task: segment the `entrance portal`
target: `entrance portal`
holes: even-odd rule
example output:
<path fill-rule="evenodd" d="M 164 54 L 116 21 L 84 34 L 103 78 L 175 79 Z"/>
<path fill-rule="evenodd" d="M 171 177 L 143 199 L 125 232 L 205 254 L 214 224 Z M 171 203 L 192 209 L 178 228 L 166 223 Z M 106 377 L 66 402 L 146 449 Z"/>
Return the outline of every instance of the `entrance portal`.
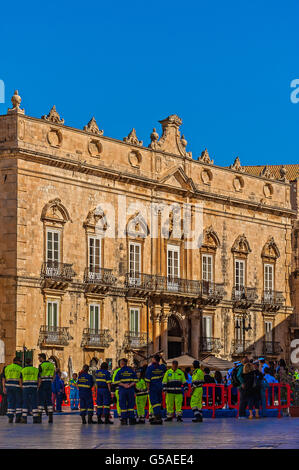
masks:
<path fill-rule="evenodd" d="M 182 330 L 179 322 L 175 316 L 171 315 L 168 320 L 168 359 L 170 359 L 181 355 L 182 353 Z"/>

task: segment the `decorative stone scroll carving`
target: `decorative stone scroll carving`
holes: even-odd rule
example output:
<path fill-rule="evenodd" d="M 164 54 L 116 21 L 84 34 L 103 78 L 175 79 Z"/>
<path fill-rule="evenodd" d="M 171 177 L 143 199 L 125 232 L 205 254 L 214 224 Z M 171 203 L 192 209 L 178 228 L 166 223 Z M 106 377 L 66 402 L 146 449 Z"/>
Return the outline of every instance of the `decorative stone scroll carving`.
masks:
<path fill-rule="evenodd" d="M 215 250 L 220 246 L 220 242 L 219 238 L 217 234 L 214 230 L 212 226 L 210 226 L 204 230 L 203 237 L 203 241 L 202 246 L 206 248 L 209 248 Z"/>
<path fill-rule="evenodd" d="M 99 231 L 103 231 L 103 232 L 107 230 L 108 226 L 107 218 L 103 210 L 100 206 L 98 206 L 92 210 L 89 211 L 85 220 L 83 223 L 83 227 L 86 229 L 92 229 L 92 230 L 96 229 Z"/>
<path fill-rule="evenodd" d="M 231 251 L 236 253 L 248 255 L 251 251 L 251 249 L 249 245 L 249 243 L 245 235 L 246 234 L 243 234 L 238 236 L 233 245 Z"/>
<path fill-rule="evenodd" d="M 64 124 L 64 119 L 61 118 L 56 109 L 56 106 L 54 105 L 48 114 L 41 117 L 41 119 L 46 120 L 53 123 L 58 124 Z"/>
<path fill-rule="evenodd" d="M 163 120 L 159 121 L 161 123 L 163 132 L 160 140 L 155 128 L 153 130 L 151 137 L 151 142 L 149 147 L 155 150 L 159 150 L 171 153 L 178 154 L 185 157 L 192 158 L 192 153 L 186 151 L 187 142 L 183 134 L 181 137 L 179 129 L 182 124 L 182 121 L 177 115 L 173 114 Z"/>
<path fill-rule="evenodd" d="M 63 224 L 71 220 L 70 216 L 67 210 L 59 198 L 55 198 L 55 199 L 49 201 L 44 207 L 42 211 L 41 218 L 41 219 L 44 223 L 45 221 L 58 223 Z"/>
<path fill-rule="evenodd" d="M 280 257 L 280 252 L 277 245 L 274 240 L 275 239 L 271 236 L 270 236 L 267 241 L 262 250 L 262 257 L 269 259 L 275 260 Z"/>
<path fill-rule="evenodd" d="M 126 231 L 127 236 L 134 238 L 137 237 L 142 238 L 146 238 L 150 232 L 148 225 L 140 212 L 136 212 L 129 220 L 127 224 Z"/>
<path fill-rule="evenodd" d="M 128 136 L 123 138 L 123 140 L 124 142 L 139 146 L 141 146 L 143 145 L 143 141 L 139 141 L 136 134 L 135 128 L 133 128 L 129 134 L 128 135 Z"/>

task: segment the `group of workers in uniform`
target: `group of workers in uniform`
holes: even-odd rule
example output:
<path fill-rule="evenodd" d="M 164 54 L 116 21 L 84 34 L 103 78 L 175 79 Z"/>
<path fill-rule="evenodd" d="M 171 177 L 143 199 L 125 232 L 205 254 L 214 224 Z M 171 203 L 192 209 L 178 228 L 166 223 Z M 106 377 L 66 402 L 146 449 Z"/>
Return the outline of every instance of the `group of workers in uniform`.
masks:
<path fill-rule="evenodd" d="M 95 372 L 95 378 L 88 372 L 89 368 L 86 364 L 79 375 L 77 383 L 80 400 L 80 413 L 83 424 L 104 424 L 113 424 L 110 418 L 110 406 L 112 401 L 116 401 L 116 406 L 121 425 L 145 424 L 145 420 L 147 400 L 149 404 L 149 422 L 153 425 L 163 424 L 162 415 L 162 392 L 166 392 L 166 402 L 167 416 L 165 421 L 173 421 L 175 411 L 178 422 L 182 422 L 182 408 L 184 392 L 188 390 L 184 372 L 178 368 L 178 362 L 174 360 L 171 368 L 167 370 L 166 364 L 161 354 L 154 354 L 151 360 L 151 364 L 143 366 L 136 371 L 128 365 L 128 361 L 125 357 L 119 361 L 119 367 L 113 371 L 112 377 L 108 369 L 108 364 L 103 362 L 100 369 Z M 194 414 L 193 422 L 202 422 L 202 386 L 204 382 L 204 374 L 200 367 L 200 362 L 195 360 L 193 363 L 191 407 Z M 93 421 L 93 403 L 92 388 L 95 380 L 97 395 L 96 399 L 97 407 L 97 421 Z M 135 404 L 137 413 L 138 421 L 135 416 Z"/>
<path fill-rule="evenodd" d="M 184 392 L 188 390 L 184 372 L 178 368 L 178 362 L 174 360 L 171 368 L 167 370 L 166 363 L 161 354 L 154 354 L 151 359 L 151 363 L 136 370 L 128 366 L 128 361 L 125 357 L 118 362 L 119 367 L 111 374 L 108 369 L 108 364 L 104 361 L 94 375 L 90 374 L 88 365 L 84 365 L 78 376 L 74 373 L 70 383 L 70 400 L 72 409 L 77 409 L 80 402 L 80 413 L 83 424 L 113 424 L 110 418 L 110 403 L 115 402 L 121 425 L 145 424 L 147 400 L 149 404 L 149 422 L 154 425 L 163 424 L 162 415 L 162 392 L 166 393 L 166 406 L 167 414 L 166 421 L 172 421 L 175 413 L 178 422 L 182 422 L 182 408 Z M 28 412 L 32 409 L 33 423 L 41 423 L 43 410 L 48 414 L 48 423 L 53 423 L 52 383 L 55 376 L 55 367 L 53 363 L 47 360 L 45 354 L 41 353 L 38 357 L 40 362 L 39 368 L 33 367 L 30 359 L 26 360 L 26 365 L 22 368 L 20 359 L 15 357 L 12 364 L 5 366 L 3 377 L 3 389 L 7 394 L 9 423 L 13 423 L 14 415 L 16 423 L 27 423 Z M 202 386 L 204 382 L 204 374 L 200 367 L 199 361 L 194 360 L 193 365 L 193 370 L 191 387 L 192 393 L 190 404 L 194 414 L 193 422 L 202 422 Z M 92 390 L 95 385 L 96 389 L 97 422 L 93 420 L 94 410 L 93 395 Z M 138 421 L 135 416 L 135 407 L 137 412 Z"/>
<path fill-rule="evenodd" d="M 52 383 L 55 375 L 55 367 L 53 363 L 47 360 L 45 354 L 41 353 L 38 357 L 40 364 L 38 368 L 33 367 L 31 359 L 25 360 L 25 367 L 22 367 L 22 361 L 17 357 L 14 358 L 13 362 L 4 368 L 2 383 L 4 393 L 7 395 L 7 412 L 9 423 L 13 423 L 14 417 L 16 423 L 27 423 L 27 417 L 30 410 L 32 411 L 33 421 L 34 424 L 41 423 L 43 409 L 48 415 L 48 422 L 53 423 Z"/>

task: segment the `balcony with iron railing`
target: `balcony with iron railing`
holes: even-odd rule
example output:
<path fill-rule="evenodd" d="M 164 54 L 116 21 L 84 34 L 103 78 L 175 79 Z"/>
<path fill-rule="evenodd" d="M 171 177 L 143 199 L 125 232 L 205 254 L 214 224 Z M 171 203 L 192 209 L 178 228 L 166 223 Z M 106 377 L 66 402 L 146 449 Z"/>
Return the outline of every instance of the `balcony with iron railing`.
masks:
<path fill-rule="evenodd" d="M 202 298 L 204 304 L 211 304 L 220 302 L 225 294 L 223 284 L 216 283 L 208 281 L 190 280 L 177 277 L 154 275 L 142 273 L 127 273 L 125 279 L 125 286 L 131 293 L 144 295 L 146 293 L 150 294 L 164 293 L 168 295 L 176 295 L 191 296 L 197 298 Z"/>
<path fill-rule="evenodd" d="M 215 305 L 217 305 L 223 298 L 225 294 L 224 285 L 225 284 L 216 283 L 212 281 L 201 280 L 201 297 L 204 304 Z"/>
<path fill-rule="evenodd" d="M 61 346 L 61 347 L 69 345 L 69 340 L 70 338 L 67 327 L 60 327 L 56 326 L 42 325 L 40 328 L 38 343 L 38 345 L 49 346 Z"/>
<path fill-rule="evenodd" d="M 85 269 L 84 276 L 84 281 L 86 290 L 94 292 L 100 292 L 107 291 L 111 286 L 115 284 L 116 280 L 115 276 L 112 273 L 112 269 L 109 269 L 97 267 L 89 267 Z"/>
<path fill-rule="evenodd" d="M 257 293 L 257 289 L 253 287 L 238 286 L 234 286 L 232 292 L 232 300 L 235 308 L 246 309 L 250 307 L 251 305 L 255 303 L 258 297 Z"/>
<path fill-rule="evenodd" d="M 266 355 L 277 355 L 281 353 L 282 351 L 282 349 L 279 342 L 271 341 L 264 341 L 263 344 L 263 354 Z"/>
<path fill-rule="evenodd" d="M 126 273 L 125 280 L 125 287 L 131 292 L 137 294 L 141 294 L 143 295 L 148 292 L 148 293 L 153 290 L 154 290 L 154 276 L 149 274 L 133 272 L 129 272 L 131 273 Z"/>
<path fill-rule="evenodd" d="M 204 352 L 206 353 L 208 352 L 218 354 L 221 349 L 221 342 L 219 338 L 207 337 L 202 337 L 200 338 L 199 351 L 200 353 Z"/>
<path fill-rule="evenodd" d="M 74 265 L 67 263 L 63 263 L 56 261 L 47 261 L 42 264 L 41 272 L 41 276 L 42 282 L 43 287 L 47 287 L 57 289 L 62 289 L 66 288 L 76 274 L 72 267 Z"/>
<path fill-rule="evenodd" d="M 124 348 L 127 349 L 142 349 L 146 347 L 148 343 L 148 336 L 146 332 L 127 331 L 125 332 L 124 343 Z"/>
<path fill-rule="evenodd" d="M 95 349 L 101 349 L 108 348 L 113 340 L 112 336 L 110 335 L 110 331 L 107 329 L 94 329 L 86 328 L 83 330 L 83 334 L 81 343 L 81 347 Z"/>
<path fill-rule="evenodd" d="M 240 355 L 244 354 L 251 353 L 254 351 L 254 344 L 251 342 L 253 341 L 238 339 L 234 339 L 232 342 L 232 355 Z"/>
<path fill-rule="evenodd" d="M 277 312 L 283 305 L 285 300 L 281 291 L 268 290 L 264 290 L 263 292 L 262 299 L 263 310 L 274 312 Z"/>

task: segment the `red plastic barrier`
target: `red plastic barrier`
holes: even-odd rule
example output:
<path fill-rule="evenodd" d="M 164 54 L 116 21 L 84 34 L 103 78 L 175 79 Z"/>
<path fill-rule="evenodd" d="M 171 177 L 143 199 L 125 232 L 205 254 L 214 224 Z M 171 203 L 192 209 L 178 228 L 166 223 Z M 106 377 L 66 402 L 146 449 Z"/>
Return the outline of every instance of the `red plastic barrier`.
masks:
<path fill-rule="evenodd" d="M 278 418 L 282 417 L 281 416 L 281 410 L 284 409 L 289 408 L 291 404 L 291 389 L 289 384 L 279 383 L 270 383 L 268 388 L 265 390 L 266 398 L 266 409 L 278 409 Z M 240 391 L 238 388 L 237 395 L 237 403 L 233 404 L 232 401 L 232 385 L 227 386 L 228 394 L 228 399 L 227 403 L 229 408 L 237 410 L 237 418 L 239 415 L 240 395 Z M 281 398 L 281 388 L 285 388 L 287 392 L 287 398 L 285 403 L 282 403 Z M 278 404 L 274 404 L 276 397 L 278 400 Z M 277 389 L 277 397 L 275 392 Z M 272 404 L 269 404 L 270 399 Z"/>
<path fill-rule="evenodd" d="M 231 385 L 228 385 L 227 388 L 227 400 L 228 408 L 237 410 L 237 417 L 239 416 L 239 412 L 240 396 L 240 392 L 238 388 L 237 390 L 237 401 L 236 403 L 232 403 L 232 388 L 237 389 Z"/>
<path fill-rule="evenodd" d="M 237 417 L 239 416 L 240 394 L 240 390 L 237 388 L 237 399 L 236 403 L 233 403 L 232 393 L 233 385 L 226 386 L 222 384 L 212 384 L 203 384 L 203 400 L 204 400 L 202 408 L 212 410 L 212 417 L 215 418 L 216 409 L 223 409 L 227 404 L 228 408 L 237 410 Z M 266 391 L 266 409 L 278 409 L 278 417 L 281 417 L 281 410 L 290 407 L 292 398 L 291 397 L 292 392 L 289 384 L 277 383 L 269 384 L 269 388 Z M 188 391 L 184 393 L 184 396 L 182 409 L 191 409 L 190 404 L 187 404 L 192 395 L 191 385 L 189 383 L 188 387 Z M 70 387 L 66 385 L 65 392 L 68 400 L 63 402 L 63 406 L 69 406 L 70 402 Z M 287 393 L 286 402 L 284 403 L 281 402 L 281 392 L 282 388 L 285 388 Z M 220 403 L 216 404 L 216 387 L 220 392 L 220 396 L 221 398 Z M 96 409 L 96 389 L 92 389 L 94 405 Z M 164 409 L 166 408 L 165 399 L 165 394 L 163 393 L 162 405 Z M 111 405 L 111 410 L 116 409 L 116 404 Z M 274 399 L 278 399 L 278 404 L 274 405 Z M 271 401 L 271 405 L 268 404 L 270 396 Z M 148 400 L 145 408 L 148 410 Z M 277 397 L 275 394 L 275 387 L 277 391 Z"/>
<path fill-rule="evenodd" d="M 278 418 L 282 417 L 281 416 L 281 410 L 289 408 L 291 404 L 291 389 L 289 384 L 281 383 L 270 383 L 268 388 L 266 390 L 266 408 L 269 409 L 278 409 Z M 281 392 L 282 388 L 285 388 L 287 393 L 286 399 L 286 403 L 282 403 L 281 398 Z M 278 400 L 278 405 L 274 405 L 275 399 L 277 398 Z M 271 401 L 272 405 L 267 402 Z M 276 392 L 277 390 L 277 394 L 276 396 Z"/>
<path fill-rule="evenodd" d="M 215 418 L 215 413 L 216 409 L 222 409 L 225 405 L 225 386 L 222 384 L 208 383 L 210 384 L 204 384 L 203 387 L 203 399 L 205 395 L 205 405 L 202 406 L 203 409 L 211 409 L 212 411 L 212 418 Z M 220 390 L 221 396 L 221 400 L 219 404 L 216 404 L 216 389 Z M 212 397 L 210 397 L 210 389 L 212 392 Z M 211 398 L 212 398 L 212 402 L 211 404 L 209 403 L 210 399 Z M 204 393 L 205 388 L 206 389 L 206 393 L 204 394 Z"/>

